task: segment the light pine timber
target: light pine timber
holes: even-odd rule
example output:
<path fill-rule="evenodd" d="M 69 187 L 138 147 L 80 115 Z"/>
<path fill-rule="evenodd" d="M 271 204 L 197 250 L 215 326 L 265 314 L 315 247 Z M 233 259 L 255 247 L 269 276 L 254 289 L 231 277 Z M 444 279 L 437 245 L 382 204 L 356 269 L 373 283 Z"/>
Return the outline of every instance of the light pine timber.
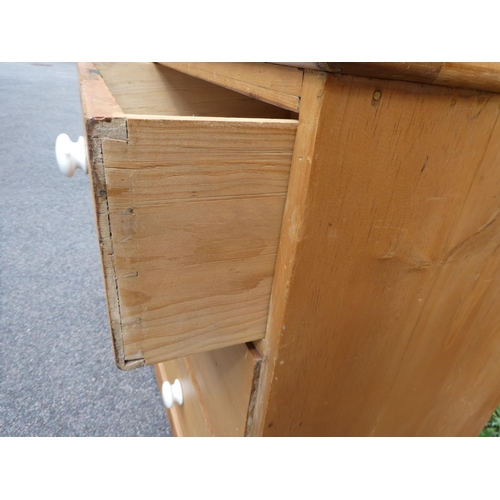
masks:
<path fill-rule="evenodd" d="M 167 411 L 175 436 L 201 436 L 210 435 L 222 437 L 243 437 L 252 413 L 252 404 L 260 371 L 261 358 L 254 346 L 249 343 L 197 354 L 155 365 L 155 371 L 160 392 L 165 379 L 171 383 L 178 377 L 186 400 L 186 406 L 182 409 L 176 404 Z"/>
<path fill-rule="evenodd" d="M 288 305 L 288 291 L 293 270 L 297 247 L 296 243 L 300 235 L 303 220 L 307 210 L 307 195 L 309 191 L 308 184 L 310 180 L 312 162 L 314 155 L 314 147 L 323 99 L 326 74 L 313 71 L 305 71 L 302 98 L 302 105 L 291 167 L 287 198 L 281 231 L 271 297 L 266 335 L 263 340 L 256 342 L 256 346 L 263 355 L 261 374 L 252 424 L 249 430 L 249 435 L 260 436 L 264 434 L 265 419 L 271 398 L 272 381 L 281 340 L 285 333 L 281 328 Z M 287 419 L 285 411 L 280 418 Z"/>
<path fill-rule="evenodd" d="M 177 378 L 180 382 L 183 394 L 183 405 L 175 403 L 170 410 L 164 407 L 167 414 L 173 435 L 177 437 L 188 437 L 192 436 L 203 437 L 216 436 L 216 432 L 210 419 L 202 407 L 198 396 L 199 392 L 192 380 L 184 359 L 184 357 L 167 362 L 155 364 L 154 369 L 156 378 L 160 392 L 160 398 L 163 382 L 167 381 L 172 384 Z"/>
<path fill-rule="evenodd" d="M 151 364 L 198 352 L 263 338 L 265 334 L 270 292 L 297 123 L 293 120 L 168 117 L 127 115 L 128 142 L 103 140 L 103 152 L 106 180 L 125 360 L 140 360 Z"/>
<path fill-rule="evenodd" d="M 116 281 L 115 260 L 109 215 L 106 181 L 102 152 L 102 139 L 111 139 L 115 141 L 127 141 L 126 117 L 93 64 L 89 63 L 78 63 L 78 69 L 80 80 L 80 90 L 86 135 L 86 141 L 88 154 L 89 174 L 92 190 L 92 196 L 100 249 L 110 327 L 113 344 L 115 359 L 118 367 L 124 370 L 140 367 L 145 363 L 141 360 L 125 361 L 124 348 L 121 327 L 120 307 Z"/>
<path fill-rule="evenodd" d="M 161 62 L 160 64 L 208 81 L 266 102 L 295 112 L 299 111 L 303 74 L 302 69 L 264 63 L 184 63 Z"/>
<path fill-rule="evenodd" d="M 380 62 L 324 62 L 290 63 L 279 63 L 280 64 L 293 67 L 313 69 L 338 74 L 362 76 L 439 85 L 500 93 L 500 62 Z"/>
<path fill-rule="evenodd" d="M 258 339 L 264 336 L 271 283 L 296 128 L 296 120 L 257 118 L 182 117 L 124 114 L 98 70 L 91 64 L 79 64 L 95 207 L 111 327 L 117 364 L 123 370 L 203 351 Z"/>
<path fill-rule="evenodd" d="M 124 112 L 128 114 L 153 114 L 171 116 L 193 116 L 251 118 L 290 118 L 291 112 L 263 102 L 189 75 L 159 64 L 147 62 L 140 63 L 95 63 L 95 66 L 105 81 L 110 91 Z"/>
<path fill-rule="evenodd" d="M 500 154 L 499 95 L 419 84 L 327 75 L 324 89 L 306 73 L 297 138 L 272 294 L 268 331 L 259 348 L 266 350 L 252 435 L 409 436 L 477 436 L 500 399 L 500 305 Z"/>

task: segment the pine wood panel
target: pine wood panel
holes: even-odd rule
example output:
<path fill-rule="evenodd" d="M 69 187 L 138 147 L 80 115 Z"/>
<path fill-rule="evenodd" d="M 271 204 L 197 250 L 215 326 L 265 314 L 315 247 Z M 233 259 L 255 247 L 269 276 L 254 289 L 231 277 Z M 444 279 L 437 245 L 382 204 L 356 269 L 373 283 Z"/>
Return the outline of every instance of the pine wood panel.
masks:
<path fill-rule="evenodd" d="M 252 416 L 256 388 L 260 371 L 261 357 L 252 344 L 242 344 L 208 352 L 200 353 L 183 358 L 155 365 L 155 371 L 160 392 L 163 381 L 168 380 L 171 384 L 177 377 L 181 382 L 183 393 L 187 397 L 185 409 L 174 403 L 172 410 L 166 410 L 173 429 L 173 434 L 177 436 L 203 436 L 210 435 L 222 437 L 244 437 L 248 421 Z"/>
<path fill-rule="evenodd" d="M 140 63 L 95 63 L 95 66 L 104 79 L 111 93 L 124 112 L 128 114 L 154 114 L 174 116 L 244 117 L 249 118 L 290 118 L 290 112 L 206 81 L 169 68 L 162 65 L 146 62 Z"/>
<path fill-rule="evenodd" d="M 487 91 L 496 93 L 500 93 L 500 63 L 495 62 L 376 62 L 329 62 L 325 63 L 278 63 L 288 66 L 313 69 L 339 74 L 353 75 L 433 84 L 453 87 Z"/>
<path fill-rule="evenodd" d="M 251 344 L 242 344 L 208 352 L 192 355 L 185 358 L 186 363 L 200 391 L 198 397 L 210 418 L 217 436 L 244 437 L 248 421 L 251 417 L 256 386 L 260 372 L 261 357 Z"/>
<path fill-rule="evenodd" d="M 160 64 L 239 92 L 269 103 L 295 112 L 299 110 L 303 71 L 297 68 L 290 68 L 272 64 L 259 63 L 183 63 L 161 62 Z"/>
<path fill-rule="evenodd" d="M 155 365 L 156 378 L 160 392 L 165 379 L 172 384 L 177 377 L 181 383 L 184 399 L 182 407 L 175 403 L 171 410 L 166 409 L 174 436 L 197 436 L 244 437 L 248 420 L 252 419 L 253 404 L 260 371 L 261 358 L 253 344 L 242 344 L 206 352 L 200 353 Z"/>
<path fill-rule="evenodd" d="M 127 128 L 125 115 L 111 93 L 94 65 L 90 63 L 79 63 L 78 67 L 80 82 L 80 90 L 84 120 L 90 179 L 92 188 L 93 201 L 105 288 L 108 313 L 115 359 L 118 367 L 124 370 L 136 368 L 145 364 L 142 360 L 125 361 L 123 340 L 121 332 L 121 324 L 119 300 L 117 292 L 113 245 L 109 217 L 109 213 L 102 150 L 102 141 L 107 138 L 122 141 L 127 141 Z"/>
<path fill-rule="evenodd" d="M 293 120 L 197 118 L 190 117 L 174 118 L 128 115 L 127 119 L 128 141 L 103 140 L 103 149 L 110 222 L 125 360 L 144 360 L 147 365 L 197 352 L 264 338 L 270 292 L 297 122 Z"/>
<path fill-rule="evenodd" d="M 261 382 L 254 435 L 477 435 L 500 399 L 500 364 L 500 282 L 498 278 L 500 234 L 499 159 L 500 130 L 498 123 L 500 96 L 434 86 L 328 75 L 323 94 L 319 93 L 316 107 L 305 82 L 301 112 L 296 146 L 306 143 L 305 152 L 294 156 L 271 303 L 269 326 L 264 345 L 272 362 L 266 363 Z M 306 122 L 319 115 L 317 131 Z M 305 173 L 299 170 L 305 158 L 310 165 Z"/>
<path fill-rule="evenodd" d="M 281 341 L 285 333 L 282 329 L 284 318 L 287 312 L 290 281 L 294 269 L 297 247 L 297 241 L 301 236 L 302 222 L 306 213 L 312 162 L 314 157 L 316 136 L 324 94 L 326 74 L 306 70 L 304 77 L 302 104 L 292 162 L 286 203 L 284 212 L 272 289 L 266 336 L 255 345 L 263 355 L 261 374 L 254 417 L 249 433 L 254 436 L 263 436 L 268 406 L 273 396 L 271 392 L 274 372 Z M 284 411 L 280 418 L 288 419 L 287 415 Z"/>
<path fill-rule="evenodd" d="M 164 407 L 168 417 L 173 435 L 178 437 L 191 436 L 203 437 L 216 436 L 215 432 L 200 403 L 197 389 L 191 378 L 188 368 L 186 366 L 183 358 L 157 364 L 154 368 L 157 381 L 160 392 L 160 399 L 163 382 L 167 381 L 173 384 L 175 379 L 179 379 L 183 394 L 183 405 L 174 404 L 170 410 Z"/>
<path fill-rule="evenodd" d="M 264 336 L 270 290 L 297 121 L 284 119 L 200 117 L 125 114 L 97 69 L 91 64 L 80 64 L 82 102 L 84 110 L 96 215 L 115 356 L 119 368 L 129 369 L 197 352 L 254 340 Z M 112 66 L 110 85 L 123 96 L 132 92 L 134 75 L 138 78 L 138 95 L 160 84 L 153 77 L 148 88 L 147 81 L 153 68 L 147 65 L 129 73 Z M 204 108 L 189 90 L 183 98 L 190 111 Z M 215 101 L 231 92 L 203 83 L 206 88 L 213 87 Z M 106 74 L 111 66 L 100 66 Z M 132 80 L 124 83 L 125 73 Z M 191 78 L 181 74 L 183 81 Z"/>

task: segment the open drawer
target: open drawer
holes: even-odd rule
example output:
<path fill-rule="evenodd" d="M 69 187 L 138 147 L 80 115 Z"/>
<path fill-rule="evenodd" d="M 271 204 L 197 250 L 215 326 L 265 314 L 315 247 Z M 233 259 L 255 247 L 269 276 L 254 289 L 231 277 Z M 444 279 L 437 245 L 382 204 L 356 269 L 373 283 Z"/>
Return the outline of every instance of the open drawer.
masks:
<path fill-rule="evenodd" d="M 94 203 L 105 282 L 108 309 L 117 365 L 122 369 L 129 369 L 264 338 L 272 282 L 297 125 L 296 114 L 153 63 L 81 63 L 79 67 L 82 100 Z"/>

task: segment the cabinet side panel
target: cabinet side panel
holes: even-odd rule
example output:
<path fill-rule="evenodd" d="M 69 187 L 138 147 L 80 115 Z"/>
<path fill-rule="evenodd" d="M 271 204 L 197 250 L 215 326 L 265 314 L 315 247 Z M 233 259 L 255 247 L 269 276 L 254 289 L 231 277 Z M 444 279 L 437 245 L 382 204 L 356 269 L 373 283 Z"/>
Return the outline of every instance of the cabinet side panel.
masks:
<path fill-rule="evenodd" d="M 286 311 L 273 294 L 267 340 L 275 368 L 266 374 L 269 401 L 261 427 L 263 435 L 327 435 L 350 436 L 391 435 L 477 435 L 500 398 L 500 331 L 500 235 L 500 169 L 499 95 L 409 83 L 328 75 L 306 194 L 297 199 L 297 207 L 288 199 L 282 234 L 296 234 L 293 244 L 282 237 L 280 249 L 295 245 L 291 263 L 278 260 L 274 287 L 285 281 Z M 297 231 L 294 210 L 304 214 Z"/>

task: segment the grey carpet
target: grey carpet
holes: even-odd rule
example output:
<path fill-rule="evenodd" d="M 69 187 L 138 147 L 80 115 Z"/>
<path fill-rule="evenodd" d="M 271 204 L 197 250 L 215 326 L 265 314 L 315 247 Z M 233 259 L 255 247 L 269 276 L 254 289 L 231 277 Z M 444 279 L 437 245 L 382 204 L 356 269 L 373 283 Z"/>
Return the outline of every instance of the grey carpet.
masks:
<path fill-rule="evenodd" d="M 77 71 L 74 63 L 0 63 L 0 436 L 168 436 L 170 430 L 151 366 L 125 373 L 114 365 L 88 176 L 78 170 L 73 178 L 66 178 L 59 172 L 54 155 L 55 138 L 64 131 L 75 141 L 83 132 Z"/>

